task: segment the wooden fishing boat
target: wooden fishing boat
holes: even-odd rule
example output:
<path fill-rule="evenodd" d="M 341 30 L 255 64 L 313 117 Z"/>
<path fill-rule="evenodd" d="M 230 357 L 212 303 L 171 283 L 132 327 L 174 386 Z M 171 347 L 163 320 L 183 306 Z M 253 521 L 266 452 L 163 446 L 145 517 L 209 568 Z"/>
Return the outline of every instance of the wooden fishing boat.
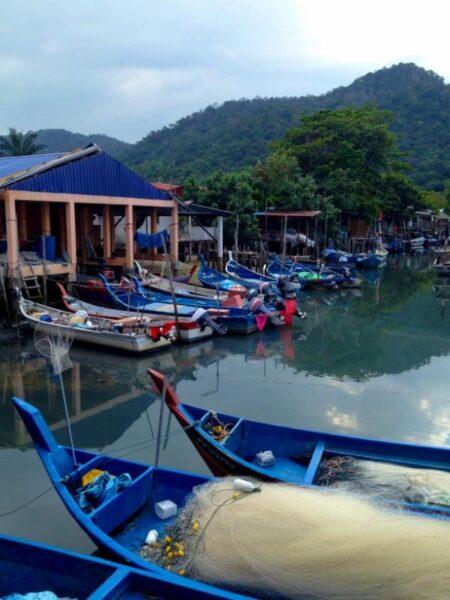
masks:
<path fill-rule="evenodd" d="M 0 598 L 6 598 L 15 594 L 23 595 L 33 593 L 52 592 L 57 598 L 75 598 L 86 600 L 104 600 L 108 599 L 135 600 L 139 598 L 150 597 L 166 599 L 180 598 L 192 600 L 196 599 L 243 598 L 241 596 L 191 580 L 173 576 L 168 572 L 158 574 L 135 569 L 98 558 L 51 547 L 45 544 L 0 535 Z"/>
<path fill-rule="evenodd" d="M 150 530 L 156 530 L 160 536 L 164 534 L 167 526 L 173 521 L 173 517 L 166 519 L 160 518 L 155 509 L 155 504 L 169 499 L 180 508 L 194 487 L 207 482 L 209 478 L 176 470 L 159 468 L 115 457 L 93 453 L 76 449 L 74 458 L 70 449 L 58 444 L 39 410 L 21 399 L 14 398 L 13 402 L 34 442 L 37 451 L 55 489 L 68 511 L 97 546 L 119 561 L 136 568 L 151 572 L 180 586 L 186 586 L 196 593 L 190 597 L 197 598 L 197 590 L 212 594 L 224 594 L 210 597 L 237 598 L 241 597 L 170 573 L 165 569 L 144 559 L 139 553 Z M 131 477 L 131 483 L 121 491 L 89 510 L 83 510 L 77 500 L 77 491 L 82 485 L 84 475 L 92 475 L 93 470 L 102 471 L 117 477 L 126 473 Z M 172 598 L 179 597 L 175 593 Z"/>
<path fill-rule="evenodd" d="M 357 277 L 349 266 L 334 266 L 331 268 L 324 264 L 320 264 L 312 260 L 308 261 L 300 260 L 296 262 L 289 258 L 285 258 L 284 266 L 293 273 L 299 273 L 305 276 L 308 272 L 320 275 L 323 279 L 322 283 L 325 282 L 325 287 L 331 287 L 348 288 L 352 289 L 361 287 L 362 283 L 361 278 Z M 279 256 L 275 255 L 273 260 L 282 264 Z"/>
<path fill-rule="evenodd" d="M 438 276 L 446 277 L 450 277 L 450 262 L 448 259 L 447 261 L 443 260 L 436 259 L 433 263 L 432 267 Z"/>
<path fill-rule="evenodd" d="M 177 297 L 181 297 L 211 299 L 222 302 L 228 298 L 228 293 L 219 293 L 218 295 L 216 290 L 211 289 L 177 281 L 174 280 L 174 292 Z M 142 268 L 138 261 L 134 261 L 136 269 L 143 286 L 157 292 L 171 293 L 170 281 L 167 277 L 159 276 L 149 272 Z M 193 273 L 198 265 L 194 265 L 192 271 Z"/>
<path fill-rule="evenodd" d="M 238 263 L 230 257 L 226 264 L 225 269 L 226 273 L 232 278 L 239 280 L 242 280 L 254 286 L 256 286 L 264 282 L 272 283 L 276 283 L 276 278 L 260 274 L 253 270 L 245 266 Z"/>
<path fill-rule="evenodd" d="M 337 457 L 350 457 L 364 461 L 374 461 L 415 468 L 450 471 L 450 448 L 431 447 L 338 435 L 273 425 L 252 421 L 180 403 L 172 387 L 166 385 L 165 402 L 215 476 L 223 476 L 232 474 L 252 476 L 262 480 L 284 482 L 307 486 L 319 486 L 318 476 L 325 460 Z M 418 502 L 403 502 L 403 506 L 414 511 L 433 513 L 450 518 L 450 504 L 422 504 Z M 256 454 L 270 449 L 276 458 L 272 466 L 260 466 Z M 158 390 L 162 393 L 164 388 L 164 379 L 162 374 L 150 368 L 149 372 Z"/>
<path fill-rule="evenodd" d="M 139 311 L 147 314 L 164 315 L 174 317 L 175 313 L 173 302 L 162 302 L 150 301 L 145 297 L 130 286 L 125 287 L 118 284 L 111 284 L 105 278 L 100 275 L 110 304 L 118 309 L 129 311 Z M 177 304 L 177 311 L 179 316 L 190 317 L 194 314 L 197 307 L 180 305 Z"/>
<path fill-rule="evenodd" d="M 29 326 L 45 334 L 61 334 L 74 341 L 105 347 L 116 350 L 137 353 L 157 351 L 170 346 L 175 336 L 175 328 L 173 322 L 143 324 L 139 318 L 128 318 L 121 321 L 114 321 L 100 317 L 78 321 L 73 313 L 45 306 L 20 297 L 19 304 L 21 314 Z"/>
<path fill-rule="evenodd" d="M 156 303 L 149 303 L 146 298 L 136 291 L 129 289 L 120 288 L 120 286 L 113 286 L 105 280 L 104 283 L 111 301 L 116 307 L 129 311 L 136 311 L 147 314 L 147 313 L 164 314 L 162 311 L 174 317 L 174 309 L 173 304 L 162 304 L 155 306 Z M 252 313 L 245 308 L 233 307 L 228 308 L 208 309 L 208 313 L 214 315 L 216 323 L 220 326 L 225 326 L 227 332 L 233 334 L 242 334 L 247 335 L 265 327 L 261 326 L 262 318 L 258 319 L 258 315 Z M 177 301 L 177 308 L 179 316 L 186 316 L 193 317 L 196 310 L 194 307 L 180 306 Z"/>
<path fill-rule="evenodd" d="M 197 274 L 198 279 L 202 285 L 206 288 L 244 296 L 250 288 L 254 287 L 254 285 L 244 281 L 226 275 L 207 265 L 202 256 L 201 258 L 201 265 Z"/>
<path fill-rule="evenodd" d="M 296 277 L 303 289 L 314 288 L 314 289 L 319 288 L 336 289 L 338 286 L 336 276 L 330 275 L 322 275 L 307 267 L 299 266 L 294 270 L 291 265 L 282 264 L 282 263 L 276 256 L 267 268 L 267 273 L 277 278 L 283 275 L 291 277 Z"/>
<path fill-rule="evenodd" d="M 159 325 L 167 326 L 168 323 L 175 327 L 175 322 L 174 317 L 167 317 L 163 315 L 157 315 L 153 316 L 148 313 L 142 316 L 136 317 L 136 312 L 117 309 L 95 305 L 78 299 L 68 294 L 64 287 L 61 283 L 57 282 L 61 301 L 65 309 L 70 312 L 75 313 L 80 310 L 86 311 L 90 317 L 96 318 L 100 317 L 117 321 L 134 317 L 145 323 L 149 320 L 156 326 Z M 213 329 L 207 324 L 200 324 L 192 318 L 179 317 L 178 322 L 179 327 L 180 341 L 186 343 L 193 343 L 203 339 L 210 338 L 213 334 Z"/>
<path fill-rule="evenodd" d="M 177 304 L 184 306 L 193 306 L 197 308 L 212 309 L 220 309 L 229 298 L 227 297 L 221 301 L 218 296 L 215 298 L 207 298 L 196 296 L 178 295 L 174 292 Z M 150 289 L 143 285 L 142 281 L 138 278 L 133 276 L 132 279 L 137 292 L 150 301 L 159 301 L 173 304 L 173 297 L 170 291 L 160 290 L 157 292 Z"/>

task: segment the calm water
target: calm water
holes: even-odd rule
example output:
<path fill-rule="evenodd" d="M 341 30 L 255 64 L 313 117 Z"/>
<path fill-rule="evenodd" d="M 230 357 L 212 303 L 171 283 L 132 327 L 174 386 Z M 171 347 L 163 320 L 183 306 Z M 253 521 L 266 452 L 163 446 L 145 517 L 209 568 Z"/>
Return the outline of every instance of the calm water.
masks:
<path fill-rule="evenodd" d="M 73 346 L 70 353 L 73 367 L 64 374 L 65 388 L 70 401 L 75 441 L 78 446 L 130 454 L 130 444 L 149 439 L 145 449 L 130 455 L 137 460 L 152 462 L 155 456 L 160 401 L 149 389 L 147 367 L 161 369 L 174 384 L 181 399 L 188 403 L 264 421 L 349 434 L 437 445 L 449 445 L 450 438 L 450 286 L 434 287 L 438 282 L 428 268 L 429 260 L 424 257 L 390 263 L 379 281 L 369 281 L 364 289 L 337 293 L 311 293 L 303 297 L 303 307 L 308 313 L 307 321 L 297 321 L 292 329 L 271 330 L 245 338 L 217 338 L 189 347 L 176 347 L 164 353 L 146 358 L 123 357 Z M 59 441 L 66 443 L 67 437 L 59 391 L 46 360 L 35 351 L 32 338 L 20 342 L 2 343 L 0 350 L 1 385 L 0 408 L 0 513 L 22 504 L 49 486 L 48 480 L 21 424 L 11 407 L 10 398 L 14 393 L 37 405 L 51 425 Z M 23 510 L 0 520 L 0 531 L 83 551 L 94 551 L 93 545 L 66 513 L 55 493 L 51 492 Z M 164 412 L 161 464 L 206 473 L 206 468 L 176 423 Z"/>

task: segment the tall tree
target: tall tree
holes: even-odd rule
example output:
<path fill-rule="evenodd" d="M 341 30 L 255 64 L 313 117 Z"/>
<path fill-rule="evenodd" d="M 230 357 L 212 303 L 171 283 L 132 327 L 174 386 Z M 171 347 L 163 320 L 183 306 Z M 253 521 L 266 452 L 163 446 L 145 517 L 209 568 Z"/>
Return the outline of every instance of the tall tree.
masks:
<path fill-rule="evenodd" d="M 390 131 L 391 115 L 386 111 L 381 111 L 371 106 L 364 106 L 360 108 L 347 108 L 336 110 L 323 110 L 309 116 L 304 116 L 299 127 L 289 130 L 278 146 L 295 158 L 302 173 L 313 177 L 318 187 L 318 193 L 330 199 L 335 208 L 357 213 L 369 220 L 377 215 L 382 205 L 383 180 L 387 174 L 401 172 L 404 168 L 394 134 Z"/>
<path fill-rule="evenodd" d="M 0 156 L 15 156 L 30 155 L 38 153 L 41 150 L 45 148 L 45 146 L 41 144 L 37 144 L 36 141 L 38 135 L 37 132 L 29 131 L 25 133 L 20 132 L 13 128 L 9 128 L 9 132 L 8 135 L 0 136 Z"/>

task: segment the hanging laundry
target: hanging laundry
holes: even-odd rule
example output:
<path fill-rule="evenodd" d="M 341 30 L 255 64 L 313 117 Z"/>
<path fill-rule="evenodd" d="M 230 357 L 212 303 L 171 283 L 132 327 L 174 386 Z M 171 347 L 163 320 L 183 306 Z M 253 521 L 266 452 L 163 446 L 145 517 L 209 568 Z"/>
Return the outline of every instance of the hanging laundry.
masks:
<path fill-rule="evenodd" d="M 140 249 L 155 249 L 160 248 L 164 246 L 164 241 L 168 243 L 169 237 L 168 230 L 164 230 L 154 234 L 147 234 L 139 232 L 135 233 L 134 239 Z"/>

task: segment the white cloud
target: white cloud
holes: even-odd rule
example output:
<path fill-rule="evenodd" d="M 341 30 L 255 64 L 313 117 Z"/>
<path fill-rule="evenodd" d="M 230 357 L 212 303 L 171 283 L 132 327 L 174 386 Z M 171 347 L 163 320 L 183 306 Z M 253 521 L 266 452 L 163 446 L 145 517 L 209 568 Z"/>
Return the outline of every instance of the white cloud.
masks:
<path fill-rule="evenodd" d="M 145 0 L 101 0 L 72 3 L 49 0 L 33 3 L 22 0 L 4 0 L 2 4 L 0 63 L 2 90 L 0 97 L 0 130 L 13 126 L 25 129 L 63 127 L 87 133 L 102 132 L 133 140 L 209 104 L 242 97 L 295 95 L 322 93 L 338 85 L 344 85 L 368 71 L 400 61 L 412 60 L 445 76 L 450 76 L 447 25 L 449 21 L 447 3 L 434 0 L 421 4 L 381 0 L 376 3 L 326 0 L 173 0 L 168 3 Z"/>

